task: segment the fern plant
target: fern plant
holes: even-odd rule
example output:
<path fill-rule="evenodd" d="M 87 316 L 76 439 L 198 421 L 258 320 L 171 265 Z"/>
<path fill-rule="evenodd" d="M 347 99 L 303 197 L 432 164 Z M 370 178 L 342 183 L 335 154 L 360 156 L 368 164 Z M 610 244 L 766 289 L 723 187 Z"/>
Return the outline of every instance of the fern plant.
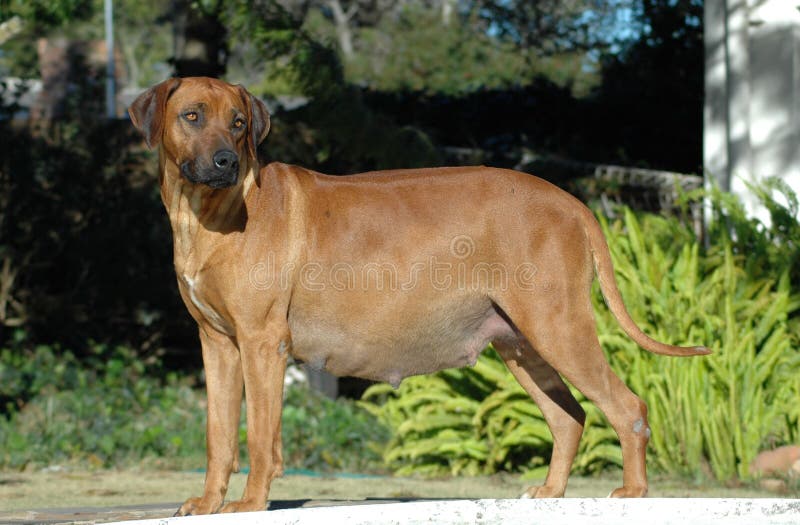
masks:
<path fill-rule="evenodd" d="M 705 463 L 718 481 L 749 477 L 748 465 L 763 446 L 792 440 L 798 433 L 795 406 L 800 398 L 800 382 L 795 371 L 800 367 L 796 323 L 790 323 L 790 316 L 797 311 L 800 302 L 789 286 L 788 268 L 773 278 L 751 279 L 745 271 L 744 255 L 734 255 L 730 243 L 722 243 L 701 259 L 697 242 L 664 253 L 641 233 L 658 229 L 655 218 L 642 223 L 628 210 L 623 219 L 610 227 L 603 223 L 615 261 L 619 285 L 631 313 L 646 333 L 677 344 L 704 343 L 716 352 L 711 357 L 687 360 L 667 359 L 645 353 L 622 333 L 614 318 L 604 309 L 598 292 L 594 296 L 601 342 L 608 353 L 612 366 L 648 404 L 652 432 L 650 460 L 660 470 L 692 475 Z"/>

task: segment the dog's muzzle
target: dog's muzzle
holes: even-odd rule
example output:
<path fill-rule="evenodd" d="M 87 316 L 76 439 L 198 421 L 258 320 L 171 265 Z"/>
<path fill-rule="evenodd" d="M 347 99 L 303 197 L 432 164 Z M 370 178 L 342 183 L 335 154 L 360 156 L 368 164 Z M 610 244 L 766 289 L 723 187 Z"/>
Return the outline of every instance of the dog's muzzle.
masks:
<path fill-rule="evenodd" d="M 219 189 L 229 187 L 234 185 L 238 182 L 239 166 L 239 159 L 237 154 L 230 150 L 224 149 L 216 151 L 212 158 L 212 165 L 208 166 L 198 166 L 198 162 L 187 161 L 181 164 L 181 174 L 188 180 L 193 183 L 204 184 L 214 189 Z"/>

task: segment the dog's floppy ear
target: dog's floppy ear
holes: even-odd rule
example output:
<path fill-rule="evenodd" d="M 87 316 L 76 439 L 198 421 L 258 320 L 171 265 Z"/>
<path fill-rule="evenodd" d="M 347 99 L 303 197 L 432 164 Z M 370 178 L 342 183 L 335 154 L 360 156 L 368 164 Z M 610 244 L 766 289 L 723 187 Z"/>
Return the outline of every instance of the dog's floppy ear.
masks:
<path fill-rule="evenodd" d="M 164 114 L 167 101 L 172 93 L 177 89 L 181 82 L 179 78 L 171 78 L 147 90 L 134 100 L 128 110 L 132 123 L 144 136 L 147 147 L 152 148 L 161 141 L 164 122 Z"/>
<path fill-rule="evenodd" d="M 259 144 L 264 140 L 268 133 L 270 128 L 270 118 L 269 113 L 264 103 L 256 97 L 251 94 L 242 86 L 237 86 L 241 96 L 247 106 L 249 114 L 248 152 L 253 159 L 257 158 L 256 150 Z"/>

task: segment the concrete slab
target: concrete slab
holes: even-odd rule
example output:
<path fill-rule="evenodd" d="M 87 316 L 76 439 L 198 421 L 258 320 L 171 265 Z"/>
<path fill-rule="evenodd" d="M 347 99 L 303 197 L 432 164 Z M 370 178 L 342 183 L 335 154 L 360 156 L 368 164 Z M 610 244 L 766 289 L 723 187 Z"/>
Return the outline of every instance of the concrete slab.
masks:
<path fill-rule="evenodd" d="M 394 499 L 372 499 L 356 501 L 290 500 L 272 502 L 270 510 L 263 512 L 178 518 L 170 517 L 179 504 L 175 503 L 105 509 L 56 509 L 41 511 L 24 511 L 0 513 L 0 522 L 16 525 L 39 524 L 51 525 L 113 523 L 120 525 L 213 525 L 232 523 L 244 525 L 319 525 L 441 524 L 464 524 L 499 525 L 568 523 L 572 524 L 611 525 L 626 523 L 644 523 L 648 525 L 800 525 L 800 499 L 756 499 L 654 498 L 634 500 L 576 498 L 555 500 L 530 500 L 508 499 L 401 501 Z"/>
<path fill-rule="evenodd" d="M 485 500 L 457 500 L 357 505 L 279 510 L 231 515 L 219 515 L 127 522 L 123 525 L 215 525 L 225 523 L 248 525 L 317 525 L 321 523 L 328 525 L 433 524 L 445 525 L 468 524 L 495 525 L 568 523 L 572 524 L 611 525 L 634 523 L 643 523 L 649 525 L 704 525 L 797 525 L 800 521 L 800 500 L 754 499 L 676 499 L 626 500 L 592 499 L 526 500 L 515 499 Z"/>
<path fill-rule="evenodd" d="M 110 507 L 106 508 L 82 507 L 72 507 L 29 510 L 0 511 L 0 525 L 71 525 L 75 524 L 86 525 L 123 522 L 151 521 L 160 522 L 167 518 L 171 518 L 181 504 L 180 502 Z M 407 501 L 401 498 L 371 498 L 367 499 L 341 500 L 310 499 L 270 501 L 269 512 L 326 507 L 361 505 L 374 505 Z"/>
<path fill-rule="evenodd" d="M 0 512 L 0 523 L 12 525 L 39 525 L 92 524 L 136 520 L 145 520 L 149 518 L 164 518 L 172 515 L 178 507 L 177 503 L 141 505 L 108 508 L 59 508 L 36 510 L 21 510 Z"/>

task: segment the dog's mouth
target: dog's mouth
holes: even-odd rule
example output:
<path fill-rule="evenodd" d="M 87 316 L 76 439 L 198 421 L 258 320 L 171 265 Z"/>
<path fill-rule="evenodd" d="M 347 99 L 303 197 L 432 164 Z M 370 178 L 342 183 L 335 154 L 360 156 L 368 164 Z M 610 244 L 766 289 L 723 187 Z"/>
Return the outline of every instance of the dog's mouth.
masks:
<path fill-rule="evenodd" d="M 205 184 L 213 189 L 221 189 L 230 187 L 235 185 L 237 181 L 237 177 L 234 173 L 233 177 L 227 180 L 220 179 L 218 180 L 210 180 L 203 183 Z"/>
<path fill-rule="evenodd" d="M 203 184 L 213 189 L 224 189 L 236 185 L 238 178 L 238 170 L 232 169 L 224 170 L 196 168 L 194 162 L 190 161 L 186 161 L 181 164 L 180 169 L 181 175 L 190 182 L 196 184 Z"/>

